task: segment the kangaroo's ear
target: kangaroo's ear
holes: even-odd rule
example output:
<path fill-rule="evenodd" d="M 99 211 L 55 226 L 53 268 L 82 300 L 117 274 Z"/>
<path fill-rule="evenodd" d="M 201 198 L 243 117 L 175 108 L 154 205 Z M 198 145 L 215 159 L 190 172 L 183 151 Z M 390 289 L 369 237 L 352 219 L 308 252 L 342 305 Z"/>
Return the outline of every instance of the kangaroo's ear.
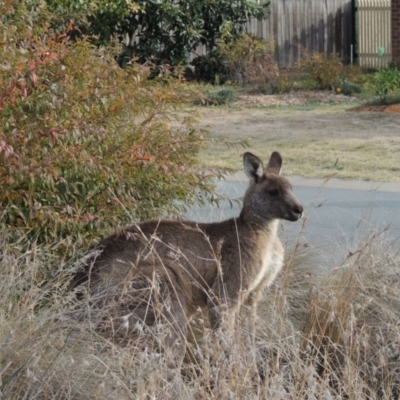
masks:
<path fill-rule="evenodd" d="M 280 153 L 275 151 L 275 152 L 272 153 L 268 164 L 266 170 L 269 173 L 273 173 L 277 175 L 280 175 L 281 170 L 283 161 L 281 156 Z"/>
<path fill-rule="evenodd" d="M 263 170 L 263 164 L 261 160 L 256 156 L 249 152 L 246 152 L 243 156 L 243 160 L 244 170 L 247 176 L 247 177 L 256 182 L 262 177 L 264 173 Z"/>

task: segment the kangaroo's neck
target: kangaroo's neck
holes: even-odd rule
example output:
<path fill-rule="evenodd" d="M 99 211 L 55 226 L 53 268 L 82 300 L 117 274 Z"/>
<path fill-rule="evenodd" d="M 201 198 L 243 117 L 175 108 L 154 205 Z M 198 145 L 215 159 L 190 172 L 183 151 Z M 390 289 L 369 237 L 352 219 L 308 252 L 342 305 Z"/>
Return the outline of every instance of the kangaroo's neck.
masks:
<path fill-rule="evenodd" d="M 242 212 L 237 220 L 238 230 L 243 229 L 252 231 L 256 233 L 262 233 L 267 234 L 273 236 L 277 235 L 278 228 L 279 224 L 279 219 L 262 219 L 252 216 L 247 215 Z"/>
<path fill-rule="evenodd" d="M 240 223 L 245 229 L 249 229 L 255 231 L 260 231 L 274 233 L 278 232 L 279 220 L 275 218 L 270 218 L 266 219 L 264 218 L 260 218 L 254 215 L 250 215 L 246 213 L 242 210 L 238 219 L 238 223 Z"/>

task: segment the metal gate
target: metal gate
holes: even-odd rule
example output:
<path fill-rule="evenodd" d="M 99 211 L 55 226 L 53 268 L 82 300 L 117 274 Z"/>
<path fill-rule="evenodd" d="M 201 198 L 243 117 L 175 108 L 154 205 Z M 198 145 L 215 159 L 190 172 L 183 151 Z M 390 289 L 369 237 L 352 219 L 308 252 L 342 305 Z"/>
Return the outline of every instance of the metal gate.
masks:
<path fill-rule="evenodd" d="M 377 69 L 386 68 L 392 59 L 391 38 L 391 0 L 359 0 L 356 2 L 357 34 L 358 56 L 359 66 L 366 68 L 375 68 Z"/>

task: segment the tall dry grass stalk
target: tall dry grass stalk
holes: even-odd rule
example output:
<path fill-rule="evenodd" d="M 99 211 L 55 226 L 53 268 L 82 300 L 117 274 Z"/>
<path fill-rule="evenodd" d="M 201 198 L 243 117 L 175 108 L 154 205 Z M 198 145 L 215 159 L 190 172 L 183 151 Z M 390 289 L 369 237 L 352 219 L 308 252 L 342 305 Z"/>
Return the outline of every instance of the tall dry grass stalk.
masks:
<path fill-rule="evenodd" d="M 139 345 L 140 341 L 119 339 L 101 332 L 93 319 L 77 317 L 82 310 L 91 313 L 90 303 L 84 298 L 80 304 L 66 288 L 74 266 L 61 260 L 51 279 L 42 280 L 43 270 L 54 264 L 56 252 L 50 247 L 32 247 L 28 251 L 9 247 L 4 237 L 0 245 L 0 392 L 3 399 L 157 399 L 161 398 L 188 399 L 262 399 L 398 399 L 400 394 L 400 278 L 398 247 L 373 232 L 334 269 L 320 277 L 308 268 L 313 262 L 301 245 L 295 246 L 279 279 L 267 292 L 259 310 L 255 343 L 249 338 L 245 312 L 238 319 L 228 319 L 222 331 L 213 334 L 200 311 L 191 317 L 186 359 L 180 370 L 168 368 L 173 354 Z M 163 325 L 158 324 L 155 339 L 163 336 Z"/>

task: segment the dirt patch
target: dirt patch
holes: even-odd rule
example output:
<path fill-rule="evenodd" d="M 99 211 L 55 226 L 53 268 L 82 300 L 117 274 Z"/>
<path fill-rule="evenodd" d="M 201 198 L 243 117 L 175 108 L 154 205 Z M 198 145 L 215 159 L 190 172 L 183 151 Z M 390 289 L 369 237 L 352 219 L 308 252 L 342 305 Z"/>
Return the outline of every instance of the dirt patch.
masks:
<path fill-rule="evenodd" d="M 235 102 L 235 106 L 256 107 L 285 106 L 291 106 L 313 104 L 317 103 L 322 104 L 331 104 L 352 103 L 359 102 L 358 98 L 351 96 L 346 96 L 342 94 L 335 94 L 334 92 L 324 91 L 298 91 L 289 93 L 274 95 L 250 95 L 240 94 Z"/>
<path fill-rule="evenodd" d="M 327 93 L 310 92 L 296 97 L 292 94 L 275 96 L 240 96 L 237 103 L 230 107 L 198 107 L 201 118 L 200 126 L 210 130 L 212 139 L 216 139 L 208 149 L 200 155 L 204 164 L 241 169 L 241 157 L 245 149 L 240 146 L 230 146 L 223 143 L 224 139 L 228 142 L 246 141 L 250 145 L 247 149 L 265 158 L 274 150 L 280 150 L 284 158 L 284 173 L 288 175 L 301 175 L 307 177 L 336 177 L 344 179 L 356 179 L 377 181 L 400 182 L 400 113 L 392 111 L 377 109 L 372 112 L 368 109 L 360 109 L 355 112 L 347 112 L 355 107 L 354 101 L 346 96 Z M 325 101 L 318 102 L 311 100 L 323 95 Z M 386 106 L 391 110 L 398 110 L 393 106 Z M 329 100 L 333 98 L 335 102 Z"/>
<path fill-rule="evenodd" d="M 275 95 L 252 95 L 240 94 L 234 104 L 236 107 L 260 107 L 283 106 L 288 106 L 311 105 L 316 103 L 321 104 L 328 104 L 332 105 L 345 104 L 352 105 L 350 104 L 360 102 L 359 98 L 352 96 L 346 96 L 342 94 L 329 91 L 298 91 L 285 94 Z M 350 108 L 349 111 L 360 112 L 377 112 L 400 113 L 400 104 L 394 104 L 390 105 L 364 105 Z"/>
<path fill-rule="evenodd" d="M 391 105 L 365 105 L 352 108 L 348 111 L 361 112 L 377 112 L 396 113 L 400 113 L 400 104 L 393 104 Z"/>

